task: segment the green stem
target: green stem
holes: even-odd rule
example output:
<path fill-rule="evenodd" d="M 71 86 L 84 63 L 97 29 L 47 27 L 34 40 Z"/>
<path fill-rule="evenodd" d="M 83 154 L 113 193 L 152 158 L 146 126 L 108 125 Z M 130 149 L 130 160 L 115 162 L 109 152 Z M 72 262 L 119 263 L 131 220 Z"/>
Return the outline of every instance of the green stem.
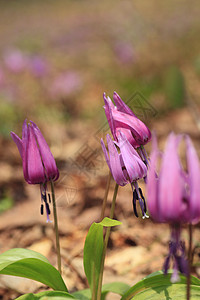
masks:
<path fill-rule="evenodd" d="M 103 220 L 105 213 L 105 212 L 107 201 L 109 189 L 112 176 L 111 172 L 109 170 L 108 180 L 107 178 L 107 183 L 105 191 L 103 203 L 101 213 L 100 220 Z"/>
<path fill-rule="evenodd" d="M 190 300 L 190 292 L 191 276 L 191 270 L 192 254 L 192 224 L 189 224 L 189 228 L 188 226 L 189 232 L 189 241 L 188 258 L 188 270 L 187 283 L 186 290 L 187 296 L 187 300 Z"/>
<path fill-rule="evenodd" d="M 57 257 L 58 270 L 60 274 L 62 273 L 61 270 L 61 262 L 60 245 L 59 239 L 58 224 L 57 214 L 56 203 L 55 197 L 54 186 L 52 179 L 50 182 L 51 182 L 51 189 L 52 197 L 53 207 L 54 223 L 54 227 L 56 239 L 56 243 Z"/>
<path fill-rule="evenodd" d="M 97 295 L 97 300 L 101 300 L 101 295 L 102 285 L 103 275 L 104 267 L 106 252 L 108 244 L 109 237 L 110 235 L 111 227 L 108 227 L 106 230 L 105 238 L 104 242 L 104 246 L 102 256 L 100 270 L 98 286 Z M 115 186 L 112 202 L 110 214 L 110 218 L 113 219 L 115 207 L 117 194 L 118 193 L 118 189 L 119 185 L 117 183 Z"/>

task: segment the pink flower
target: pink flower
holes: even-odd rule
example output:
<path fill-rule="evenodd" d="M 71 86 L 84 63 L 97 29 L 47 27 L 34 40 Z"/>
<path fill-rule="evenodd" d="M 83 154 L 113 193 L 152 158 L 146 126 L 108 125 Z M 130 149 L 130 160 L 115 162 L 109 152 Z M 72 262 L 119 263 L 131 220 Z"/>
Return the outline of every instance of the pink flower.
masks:
<path fill-rule="evenodd" d="M 107 98 L 104 92 L 104 96 L 103 94 L 105 104 L 104 108 L 107 119 L 113 136 L 116 142 L 117 141 L 121 131 L 125 135 L 129 142 L 134 148 L 138 148 L 141 157 L 145 162 L 148 166 L 148 159 L 146 153 L 143 146 L 151 140 L 151 133 L 147 126 L 139 119 L 137 117 L 132 111 L 122 100 L 116 92 L 114 92 L 113 97 L 116 107 L 108 96 Z"/>
<path fill-rule="evenodd" d="M 156 140 L 153 141 L 153 150 L 150 159 L 151 163 L 148 174 L 147 187 L 148 203 L 148 207 L 151 215 L 155 221 L 167 223 L 184 223 L 188 222 L 192 223 L 200 220 L 200 202 L 198 198 L 200 194 L 200 187 L 199 183 L 200 175 L 200 167 L 198 157 L 190 139 L 189 136 L 185 136 L 186 150 L 187 172 L 185 172 L 181 165 L 178 153 L 178 146 L 182 137 L 180 135 L 176 136 L 172 132 L 168 139 L 166 148 L 161 160 L 160 175 L 156 177 L 156 165 L 159 155 Z"/>
<path fill-rule="evenodd" d="M 175 134 L 171 133 L 168 138 L 166 147 L 163 155 L 158 151 L 156 138 L 153 139 L 153 150 L 150 159 L 151 163 L 147 177 L 147 192 L 148 208 L 151 216 L 156 222 L 165 223 L 170 223 L 171 229 L 171 240 L 169 248 L 169 254 L 164 265 L 164 271 L 166 274 L 169 267 L 170 257 L 174 263 L 174 272 L 171 279 L 173 283 L 179 280 L 178 271 L 186 275 L 188 272 L 188 264 L 185 258 L 185 252 L 184 243 L 180 240 L 181 228 L 181 223 L 197 223 L 200 219 L 200 203 L 199 199 L 200 191 L 200 186 L 199 182 L 200 178 L 200 167 L 198 157 L 190 139 L 187 135 L 184 137 L 186 146 L 186 159 L 187 171 L 184 170 L 181 164 L 178 152 L 178 147 L 182 137 L 181 135 L 175 136 Z M 156 168 L 159 155 L 161 158 L 161 165 L 159 175 L 156 175 Z"/>
<path fill-rule="evenodd" d="M 13 132 L 11 132 L 11 136 L 13 140 L 17 146 L 22 159 L 23 167 L 23 171 L 25 180 L 30 184 L 40 184 L 42 201 L 46 202 L 45 203 L 47 214 L 47 221 L 50 211 L 49 206 L 47 202 L 46 192 L 47 182 L 53 180 L 51 181 L 56 181 L 59 176 L 59 172 L 56 165 L 55 160 L 50 150 L 48 145 L 39 129 L 35 123 L 31 121 L 28 125 L 26 119 L 23 124 L 22 133 L 22 140 Z M 43 205 L 41 210 L 43 213 Z"/>
<path fill-rule="evenodd" d="M 129 142 L 124 134 L 119 132 L 118 138 L 118 142 L 113 142 L 109 134 L 107 135 L 108 153 L 102 139 L 101 142 L 102 147 L 106 160 L 114 179 L 116 183 L 122 186 L 126 185 L 129 182 L 131 185 L 133 192 L 133 201 L 134 211 L 137 217 L 138 215 L 136 209 L 136 200 L 139 200 L 140 205 L 142 212 L 143 217 L 147 216 L 146 215 L 146 209 L 145 200 L 143 196 L 142 191 L 138 187 L 137 181 L 141 178 L 145 177 L 147 173 L 147 168 L 136 151 Z M 117 146 L 120 152 L 118 153 Z"/>
<path fill-rule="evenodd" d="M 107 119 L 112 133 L 115 140 L 118 140 L 119 130 L 125 134 L 129 142 L 136 148 L 146 144 L 146 143 L 150 141 L 151 137 L 151 133 L 147 126 L 139 119 L 137 117 L 132 111 L 122 100 L 116 92 L 114 92 L 113 97 L 116 107 L 113 103 L 109 97 L 106 97 L 104 92 L 104 99 L 105 105 L 104 107 Z"/>
<path fill-rule="evenodd" d="M 74 94 L 81 89 L 83 84 L 82 80 L 80 76 L 77 72 L 73 71 L 69 71 L 61 74 L 56 77 L 51 86 L 50 91 L 52 97 L 62 98 L 66 99 L 65 98 L 69 97 Z"/>
<path fill-rule="evenodd" d="M 4 57 L 4 61 L 7 68 L 11 71 L 15 73 L 18 73 L 23 71 L 27 68 L 28 64 L 28 60 L 24 53 L 17 49 L 13 49 L 7 51 Z"/>
<path fill-rule="evenodd" d="M 32 71 L 33 75 L 36 77 L 41 78 L 39 77 L 44 77 L 48 72 L 49 67 L 47 63 L 43 58 L 38 55 L 35 55 L 30 59 L 29 64 L 30 71 Z"/>

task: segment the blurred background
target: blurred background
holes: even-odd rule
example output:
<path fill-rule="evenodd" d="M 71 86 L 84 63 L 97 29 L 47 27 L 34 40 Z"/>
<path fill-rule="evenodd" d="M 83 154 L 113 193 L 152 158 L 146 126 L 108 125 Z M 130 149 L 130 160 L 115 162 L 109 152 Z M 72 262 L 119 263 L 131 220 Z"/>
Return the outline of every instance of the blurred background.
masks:
<path fill-rule="evenodd" d="M 110 96 L 116 91 L 133 110 L 151 129 L 156 131 L 162 148 L 168 133 L 173 129 L 176 133 L 185 132 L 190 134 L 195 144 L 199 149 L 200 61 L 200 24 L 199 20 L 200 4 L 198 0 L 188 0 L 148 1 L 142 0 L 128 1 L 48 0 L 44 1 L 8 0 L 0 0 L 0 182 L 0 246 L 1 252 L 13 247 L 29 247 L 46 255 L 52 263 L 56 265 L 54 240 L 52 236 L 52 225 L 46 224 L 44 216 L 40 216 L 40 195 L 38 186 L 30 186 L 24 181 L 20 156 L 15 145 L 9 136 L 12 130 L 20 136 L 24 119 L 32 120 L 39 126 L 51 149 L 60 171 L 60 177 L 56 185 L 63 261 L 65 270 L 64 275 L 70 290 L 86 287 L 82 266 L 82 252 L 85 236 L 91 223 L 98 220 L 107 179 L 108 170 L 101 151 L 99 140 L 109 132 L 103 109 L 103 92 Z M 111 235 L 110 249 L 114 252 L 108 256 L 105 282 L 123 279 L 132 284 L 151 272 L 162 268 L 163 259 L 167 252 L 168 235 L 162 235 L 166 225 L 152 225 L 151 221 L 140 221 L 133 217 L 131 187 L 120 188 L 115 216 L 124 224 Z M 26 285 L 22 279 L 2 277 L 0 281 L 0 299 L 13 299 L 21 293 L 40 290 L 40 284 Z M 124 260 L 119 265 L 118 256 L 119 250 Z M 152 231 L 149 225 L 157 227 L 157 231 Z M 112 187 L 108 198 L 111 202 Z M 151 147 L 147 146 L 148 153 Z"/>

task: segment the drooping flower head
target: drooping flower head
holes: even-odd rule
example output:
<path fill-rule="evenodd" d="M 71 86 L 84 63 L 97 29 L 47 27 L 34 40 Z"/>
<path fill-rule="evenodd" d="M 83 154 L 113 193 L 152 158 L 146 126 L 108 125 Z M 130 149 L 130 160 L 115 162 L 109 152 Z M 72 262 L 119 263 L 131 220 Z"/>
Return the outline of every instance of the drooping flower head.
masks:
<path fill-rule="evenodd" d="M 200 194 L 200 187 L 199 183 L 200 175 L 200 169 L 198 157 L 190 139 L 188 135 L 184 137 L 186 145 L 186 155 L 187 171 L 184 170 L 181 164 L 178 152 L 178 147 L 182 137 L 181 135 L 176 136 L 173 132 L 168 137 L 166 148 L 161 158 L 161 163 L 159 175 L 156 177 L 156 165 L 160 154 L 157 147 L 156 139 L 153 140 L 153 150 L 150 157 L 151 163 L 148 174 L 147 187 L 148 203 L 148 207 L 152 217 L 155 221 L 165 223 L 192 223 L 200 220 L 200 202 L 198 198 Z"/>
<path fill-rule="evenodd" d="M 134 211 L 137 217 L 138 216 L 136 208 L 136 200 L 138 200 L 141 208 L 143 217 L 146 217 L 146 207 L 145 200 L 142 193 L 141 189 L 139 189 L 137 182 L 140 179 L 146 176 L 147 172 L 147 167 L 141 159 L 136 150 L 131 145 L 126 137 L 123 133 L 119 132 L 118 138 L 118 142 L 114 142 L 108 133 L 107 137 L 108 153 L 104 143 L 102 139 L 101 142 L 102 148 L 108 165 L 111 172 L 116 183 L 122 186 L 127 185 L 125 184 L 130 183 L 133 191 L 133 201 Z"/>
<path fill-rule="evenodd" d="M 59 172 L 56 165 L 55 160 L 41 132 L 35 123 L 31 121 L 27 125 L 27 120 L 25 120 L 23 125 L 22 132 L 22 140 L 13 132 L 11 132 L 11 136 L 13 140 L 16 144 L 22 159 L 23 167 L 23 171 L 25 180 L 30 184 L 40 184 L 41 190 L 41 195 L 42 201 L 41 212 L 43 215 L 43 200 L 46 208 L 47 215 L 47 219 L 49 222 L 49 217 L 50 211 L 48 203 L 46 194 L 47 184 L 48 181 L 56 181 L 59 176 Z"/>
<path fill-rule="evenodd" d="M 104 97 L 105 107 L 104 105 L 105 112 L 111 131 L 115 141 L 118 141 L 119 136 L 121 131 L 125 135 L 129 142 L 134 148 L 138 148 L 140 154 L 142 158 L 148 166 L 148 160 L 143 146 L 151 140 L 151 133 L 147 126 L 136 116 L 133 112 L 122 100 L 118 94 L 114 91 L 113 97 L 115 104 L 115 106 L 111 99 L 104 94 L 103 97 Z"/>
<path fill-rule="evenodd" d="M 184 246 L 180 239 L 180 228 L 182 223 L 197 223 L 200 219 L 200 203 L 199 199 L 200 191 L 200 186 L 199 182 L 200 178 L 200 167 L 198 157 L 190 139 L 188 135 L 184 137 L 186 145 L 186 160 L 187 170 L 185 171 L 181 164 L 178 149 L 179 144 L 183 137 L 180 135 L 176 136 L 173 132 L 168 137 L 166 148 L 162 156 L 158 150 L 156 139 L 153 139 L 153 150 L 150 159 L 151 162 L 147 178 L 147 192 L 148 208 L 152 217 L 156 222 L 165 223 L 169 223 L 172 229 L 170 248 L 170 252 L 166 260 L 164 267 L 165 274 L 167 273 L 170 258 L 174 259 L 174 273 L 171 281 L 175 281 L 178 279 L 177 270 L 184 274 L 187 274 L 187 263 L 184 256 Z M 160 155 L 161 161 L 160 171 L 158 175 L 156 170 L 157 162 Z"/>

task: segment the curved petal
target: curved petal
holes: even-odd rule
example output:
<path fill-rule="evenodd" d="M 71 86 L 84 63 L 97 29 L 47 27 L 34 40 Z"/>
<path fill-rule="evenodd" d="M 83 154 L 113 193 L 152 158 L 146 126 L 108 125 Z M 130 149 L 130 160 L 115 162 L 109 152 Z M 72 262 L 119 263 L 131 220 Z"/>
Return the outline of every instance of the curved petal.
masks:
<path fill-rule="evenodd" d="M 155 135 L 153 135 L 152 143 L 153 142 L 152 152 L 150 156 L 150 166 L 147 175 L 147 205 L 151 216 L 155 221 L 159 222 L 161 221 L 161 217 L 159 211 L 159 204 L 158 185 L 158 179 L 156 175 L 156 166 L 157 160 L 159 153 L 157 146 L 157 141 Z"/>
<path fill-rule="evenodd" d="M 59 172 L 57 168 L 55 160 L 46 141 L 43 136 L 41 132 L 37 126 L 34 122 L 30 121 L 31 123 L 31 127 L 34 133 L 39 147 L 39 151 L 41 155 L 42 162 L 43 162 L 47 177 L 48 180 L 53 179 L 54 181 L 58 179 L 59 175 Z"/>
<path fill-rule="evenodd" d="M 131 184 L 132 182 L 144 177 L 147 173 L 147 168 L 136 151 L 128 141 L 125 135 L 121 133 L 120 132 L 119 139 L 119 146 L 126 169 L 128 173 Z"/>
<path fill-rule="evenodd" d="M 109 97 L 106 97 L 106 95 L 104 92 L 103 96 L 105 105 L 104 107 L 107 120 L 112 134 L 115 140 L 116 140 L 116 136 L 114 122 L 112 114 L 112 110 L 116 109 L 113 103 Z"/>
<path fill-rule="evenodd" d="M 116 105 L 118 111 L 123 112 L 130 115 L 135 117 L 137 118 L 135 114 L 133 112 L 124 102 L 116 92 L 113 93 L 113 98 Z"/>
<path fill-rule="evenodd" d="M 44 170 L 44 167 L 42 163 L 41 157 L 37 143 L 33 129 L 29 124 L 28 126 L 26 144 L 26 152 L 27 150 L 26 160 L 24 161 L 23 162 L 24 176 L 27 182 L 33 184 L 43 183 L 46 182 L 46 178 Z"/>
<path fill-rule="evenodd" d="M 13 140 L 17 146 L 21 157 L 22 159 L 22 140 L 13 132 L 10 133 Z"/>
<path fill-rule="evenodd" d="M 140 120 L 138 118 L 125 114 L 125 113 L 113 110 L 112 112 L 114 123 L 115 121 L 115 128 L 121 127 L 124 128 L 130 129 L 136 141 L 139 145 L 143 145 L 147 143 L 151 138 L 151 133 L 147 126 Z"/>
<path fill-rule="evenodd" d="M 116 129 L 116 133 L 117 141 L 120 133 L 120 132 L 124 134 L 129 142 L 135 149 L 141 146 L 139 145 L 141 144 L 137 143 L 137 142 L 133 136 L 130 130 L 131 129 L 124 128 L 120 127 L 122 128 L 118 128 Z"/>
<path fill-rule="evenodd" d="M 104 153 L 105 158 L 108 166 L 111 172 L 110 162 L 109 158 L 105 145 L 103 141 L 103 139 L 101 139 L 101 143 L 102 149 Z"/>
<path fill-rule="evenodd" d="M 199 199 L 200 193 L 200 181 L 199 183 L 200 175 L 200 166 L 198 157 L 194 147 L 189 136 L 186 136 L 186 143 L 187 149 L 186 147 L 187 167 L 188 171 L 189 187 L 190 192 L 189 209 L 190 220 L 187 221 L 193 222 L 193 220 L 196 224 L 200 219 L 200 203 Z"/>
<path fill-rule="evenodd" d="M 184 207 L 183 208 L 184 185 L 183 178 L 181 175 L 181 168 L 177 150 L 177 139 L 175 135 L 171 133 L 167 141 L 167 145 L 163 156 L 160 174 L 159 185 L 159 212 L 164 219 L 168 222 L 182 222 L 184 218 L 182 218 Z"/>
<path fill-rule="evenodd" d="M 28 140 L 28 132 L 27 119 L 25 119 L 22 127 L 22 155 L 23 169 L 24 177 L 27 182 L 30 183 L 28 177 L 28 168 L 27 164 L 28 160 L 27 158 L 28 152 L 27 154 Z"/>
<path fill-rule="evenodd" d="M 114 179 L 116 182 L 118 184 L 122 186 L 123 186 L 128 183 L 128 182 L 124 175 L 122 168 L 123 167 L 122 163 L 120 159 L 120 156 L 118 152 L 114 143 L 108 133 L 107 138 L 108 149 L 110 158 L 110 169 Z"/>

